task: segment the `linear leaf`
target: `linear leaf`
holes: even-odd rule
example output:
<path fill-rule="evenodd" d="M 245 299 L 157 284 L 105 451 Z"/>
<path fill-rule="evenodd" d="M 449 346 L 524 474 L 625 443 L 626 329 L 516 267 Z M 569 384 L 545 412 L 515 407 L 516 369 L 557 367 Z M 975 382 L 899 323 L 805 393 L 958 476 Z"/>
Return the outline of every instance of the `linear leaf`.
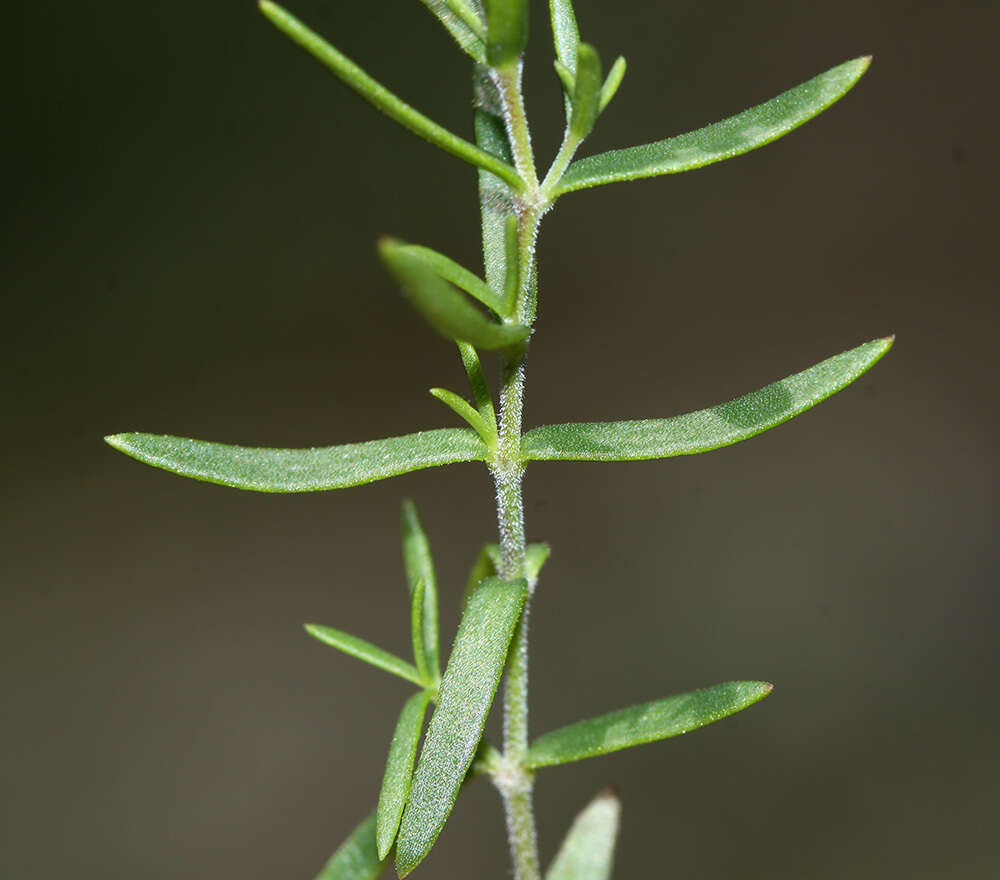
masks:
<path fill-rule="evenodd" d="M 417 245 L 397 243 L 398 251 L 411 257 L 418 263 L 429 269 L 440 277 L 453 284 L 488 307 L 499 315 L 506 314 L 505 302 L 486 283 L 473 273 L 444 255 L 429 248 Z"/>
<path fill-rule="evenodd" d="M 411 600 L 411 639 L 414 659 L 418 673 L 424 682 L 436 681 L 437 677 L 436 672 L 432 672 L 426 649 L 425 622 L 425 602 L 426 588 L 424 580 L 420 579 L 412 593 Z"/>
<path fill-rule="evenodd" d="M 422 583 L 424 599 L 422 616 L 423 642 L 427 665 L 434 683 L 440 678 L 438 606 L 438 593 L 435 569 L 428 540 L 421 524 L 415 504 L 409 498 L 403 502 L 401 516 L 402 551 L 408 586 L 412 598 Z"/>
<path fill-rule="evenodd" d="M 267 0 L 260 0 L 259 7 L 264 14 L 275 26 L 331 70 L 348 86 L 392 119 L 414 133 L 456 157 L 479 167 L 486 168 L 516 188 L 522 188 L 521 179 L 514 168 L 434 122 L 406 103 L 366 73 L 362 69 L 281 7 Z"/>
<path fill-rule="evenodd" d="M 487 284 L 500 295 L 504 290 L 507 273 L 506 260 L 505 225 L 507 218 L 514 215 L 514 208 L 509 188 L 503 180 L 488 171 L 479 169 L 479 191 L 485 276 Z M 474 120 L 477 145 L 507 162 L 511 162 L 511 153 L 503 121 L 499 116 L 481 108 L 476 110 Z M 499 101 L 495 94 L 495 87 L 489 79 L 481 75 L 478 80 L 477 99 L 483 104 L 490 107 Z"/>
<path fill-rule="evenodd" d="M 376 847 L 376 817 L 373 812 L 351 834 L 329 860 L 317 876 L 315 880 L 376 880 L 383 872 L 387 863 L 379 859 Z"/>
<path fill-rule="evenodd" d="M 698 130 L 650 144 L 612 151 L 578 160 L 569 166 L 555 192 L 560 194 L 598 185 L 690 170 L 745 153 L 764 145 L 791 131 L 832 105 L 854 85 L 868 67 L 871 59 L 864 57 L 844 63 L 766 102 L 727 119 Z"/>
<path fill-rule="evenodd" d="M 473 11 L 461 0 L 421 0 L 424 4 L 444 26 L 462 49 L 479 63 L 485 63 L 486 58 L 484 38 L 486 29 Z"/>
<path fill-rule="evenodd" d="M 430 388 L 429 393 L 449 407 L 475 430 L 491 450 L 495 450 L 498 443 L 497 428 L 492 424 L 475 408 L 459 395 L 447 389 L 439 388 Z"/>
<path fill-rule="evenodd" d="M 590 134 L 598 116 L 603 81 L 600 57 L 591 44 L 581 42 L 578 47 L 578 61 L 573 94 L 573 108 L 569 124 L 569 130 L 572 136 L 578 140 L 583 140 Z"/>
<path fill-rule="evenodd" d="M 432 717 L 414 777 L 412 789 L 403 816 L 396 846 L 396 867 L 401 878 L 414 869 L 431 849 L 452 809 L 460 787 L 475 755 L 505 662 L 509 645 L 527 594 L 526 581 L 508 582 L 489 577 L 471 594 L 460 623 L 452 652 L 439 689 L 438 705 Z"/>
<path fill-rule="evenodd" d="M 882 357 L 892 345 L 893 336 L 875 340 L 830 358 L 813 367 L 740 398 L 711 408 L 665 419 L 596 423 L 572 423 L 539 427 L 528 432 L 522 437 L 522 452 L 527 460 L 576 460 L 599 461 L 640 460 L 706 452 L 747 439 L 783 423 L 824 400 L 854 381 Z"/>
<path fill-rule="evenodd" d="M 556 59 L 569 73 L 575 77 L 577 60 L 577 52 L 580 39 L 579 30 L 571 0 L 549 0 L 550 15 Z"/>
<path fill-rule="evenodd" d="M 599 793 L 575 819 L 546 875 L 546 880 L 609 880 L 612 869 L 615 844 L 619 826 L 621 810 L 620 801 L 614 790 L 609 788 Z"/>
<path fill-rule="evenodd" d="M 660 740 L 688 732 L 733 714 L 751 705 L 769 694 L 774 687 L 769 683 L 738 681 L 725 683 L 709 688 L 638 705 L 579 722 L 543 735 L 530 746 L 526 760 L 529 767 L 536 768 L 568 763 Z"/>
<path fill-rule="evenodd" d="M 107 436 L 105 441 L 123 453 L 152 466 L 195 479 L 253 491 L 287 493 L 337 489 L 359 485 L 424 468 L 460 462 L 484 460 L 488 451 L 476 433 L 463 427 L 425 431 L 372 441 L 319 448 L 287 449 L 236 446 L 166 435 L 127 433 Z"/>
<path fill-rule="evenodd" d="M 318 640 L 347 654 L 392 674 L 396 675 L 422 687 L 426 687 L 429 683 L 420 673 L 416 667 L 393 654 L 363 639 L 333 628 L 314 624 L 306 624 L 305 629 L 312 636 Z"/>
<path fill-rule="evenodd" d="M 467 342 L 481 349 L 491 350 L 511 346 L 524 340 L 530 333 L 530 328 L 519 324 L 502 324 L 493 322 L 467 300 L 465 296 L 405 250 L 405 246 L 391 239 L 382 239 L 379 244 L 379 252 L 387 267 L 401 285 L 404 292 L 414 306 L 434 329 L 451 340 Z"/>
<path fill-rule="evenodd" d="M 626 59 L 622 56 L 618 56 L 606 78 L 602 86 L 600 95 L 598 113 L 603 112 L 606 107 L 614 97 L 624 78 L 627 68 Z"/>
<path fill-rule="evenodd" d="M 498 434 L 497 420 L 491 393 L 476 349 L 470 344 L 463 342 L 457 342 L 458 347 L 465 371 L 469 380 L 477 410 L 491 427 L 491 434 Z"/>
<path fill-rule="evenodd" d="M 486 52 L 488 64 L 492 67 L 499 68 L 517 60 L 523 52 L 526 45 L 528 33 L 528 0 L 484 0 L 487 17 L 487 37 Z"/>
<path fill-rule="evenodd" d="M 376 836 L 378 859 L 385 859 L 394 842 L 411 784 L 415 757 L 425 714 L 431 696 L 426 690 L 411 696 L 405 703 L 398 720 L 391 742 L 377 809 Z"/>

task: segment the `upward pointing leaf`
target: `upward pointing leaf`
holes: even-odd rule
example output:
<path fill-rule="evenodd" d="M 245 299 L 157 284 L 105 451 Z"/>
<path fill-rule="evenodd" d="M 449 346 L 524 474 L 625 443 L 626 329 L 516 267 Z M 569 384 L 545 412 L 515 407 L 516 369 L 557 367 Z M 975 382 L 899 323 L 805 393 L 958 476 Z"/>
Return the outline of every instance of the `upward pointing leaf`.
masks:
<path fill-rule="evenodd" d="M 332 71 L 348 86 L 392 119 L 419 136 L 464 161 L 489 170 L 516 188 L 521 188 L 521 179 L 514 168 L 437 124 L 403 101 L 284 9 L 268 0 L 260 0 L 259 5 L 265 16 L 280 30 L 306 50 Z"/>
<path fill-rule="evenodd" d="M 334 854 L 317 876 L 315 880 L 376 880 L 385 869 L 386 863 L 378 858 L 376 847 L 376 817 L 373 812 L 360 824 Z"/>
<path fill-rule="evenodd" d="M 485 0 L 487 19 L 487 61 L 490 66 L 499 68 L 517 60 L 523 52 L 527 42 L 528 26 L 528 7 L 527 0 Z"/>
<path fill-rule="evenodd" d="M 519 324 L 502 324 L 491 321 L 452 286 L 433 271 L 420 259 L 414 257 L 402 243 L 384 238 L 379 244 L 379 252 L 386 265 L 399 282 L 410 301 L 434 329 L 451 340 L 467 342 L 479 348 L 489 350 L 507 347 L 523 341 L 530 333 L 530 328 Z"/>
<path fill-rule="evenodd" d="M 393 654 L 363 639 L 333 628 L 314 624 L 306 624 L 305 629 L 312 636 L 318 640 L 347 654 L 392 674 L 396 675 L 422 687 L 427 687 L 432 683 L 413 665 Z"/>
<path fill-rule="evenodd" d="M 769 101 L 722 121 L 698 130 L 654 143 L 608 152 L 578 160 L 569 166 L 555 191 L 560 194 L 598 185 L 690 170 L 745 153 L 771 142 L 801 125 L 837 101 L 854 85 L 868 67 L 871 59 L 864 57 L 847 62 L 796 87 Z"/>
<path fill-rule="evenodd" d="M 506 239 L 505 230 L 507 218 L 514 215 L 514 208 L 509 188 L 503 180 L 486 170 L 479 169 L 479 190 L 485 275 L 487 284 L 500 296 L 504 291 L 508 272 L 506 264 Z M 477 81 L 477 98 L 479 106 L 475 113 L 474 122 L 477 144 L 483 149 L 508 163 L 511 163 L 511 153 L 503 121 L 499 116 L 501 112 L 495 86 L 480 69 Z"/>
<path fill-rule="evenodd" d="M 436 575 L 428 540 L 420 522 L 415 504 L 408 499 L 403 502 L 401 517 L 402 549 L 408 585 L 411 597 L 415 597 L 418 591 L 423 592 L 423 605 L 420 617 L 425 660 L 432 682 L 436 682 L 440 675 L 438 608 L 438 596 Z"/>
<path fill-rule="evenodd" d="M 578 49 L 578 61 L 573 94 L 573 107 L 569 127 L 571 134 L 578 140 L 582 140 L 590 134 L 598 115 L 602 89 L 601 62 L 597 52 L 592 46 L 586 43 L 580 43 Z"/>
<path fill-rule="evenodd" d="M 566 100 L 566 110 L 567 122 L 572 117 L 572 97 L 577 67 L 577 55 L 580 38 L 577 22 L 571 0 L 549 0 L 550 14 L 556 57 L 556 69 L 563 83 Z"/>
<path fill-rule="evenodd" d="M 373 441 L 320 448 L 290 449 L 233 446 L 166 435 L 127 433 L 104 437 L 107 444 L 144 463 L 195 479 L 253 491 L 285 493 L 303 492 L 344 488 L 363 484 L 423 468 L 459 462 L 485 460 L 488 451 L 479 437 L 470 429 L 438 429 Z"/>
<path fill-rule="evenodd" d="M 546 875 L 546 880 L 609 880 L 612 869 L 614 850 L 620 820 L 621 804 L 613 789 L 607 789 L 597 795 L 591 802 L 575 819 L 555 859 Z"/>
<path fill-rule="evenodd" d="M 688 732 L 724 718 L 746 708 L 769 694 L 774 687 L 768 682 L 730 682 L 694 692 L 637 705 L 573 724 L 544 735 L 530 745 L 526 764 L 533 769 L 568 763 L 667 738 Z"/>
<path fill-rule="evenodd" d="M 451 811 L 460 787 L 473 760 L 504 666 L 510 642 L 526 597 L 527 586 L 524 580 L 510 583 L 488 577 L 469 598 L 440 687 L 438 704 L 430 722 L 397 839 L 396 865 L 400 878 L 412 871 L 431 849 Z"/>
<path fill-rule="evenodd" d="M 485 45 L 483 41 L 485 34 L 485 28 L 474 12 L 467 5 L 464 0 L 421 0 L 424 4 L 442 23 L 463 50 L 480 63 L 486 63 Z"/>
<path fill-rule="evenodd" d="M 522 452 L 527 460 L 571 460 L 612 461 L 662 458 L 709 451 L 747 439 L 785 422 L 822 401 L 854 381 L 882 357 L 892 345 L 893 336 L 870 342 L 828 359 L 813 367 L 740 398 L 711 408 L 665 419 L 600 423 L 574 423 L 539 427 L 528 432 L 522 437 Z"/>

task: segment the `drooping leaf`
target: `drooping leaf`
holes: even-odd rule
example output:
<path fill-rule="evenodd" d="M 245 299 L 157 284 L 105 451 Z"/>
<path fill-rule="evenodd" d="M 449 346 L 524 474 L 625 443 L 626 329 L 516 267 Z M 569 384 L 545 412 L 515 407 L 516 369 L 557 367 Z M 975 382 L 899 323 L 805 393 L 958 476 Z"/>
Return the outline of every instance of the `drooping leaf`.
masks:
<path fill-rule="evenodd" d="M 486 48 L 487 62 L 491 67 L 500 68 L 517 61 L 523 52 L 526 45 L 528 33 L 528 0 L 485 0 L 487 23 L 487 39 Z"/>
<path fill-rule="evenodd" d="M 609 788 L 599 793 L 575 819 L 546 875 L 546 880 L 609 880 L 612 871 L 614 851 L 620 821 L 621 803 L 614 790 Z"/>
<path fill-rule="evenodd" d="M 379 859 L 376 847 L 376 817 L 373 812 L 358 826 L 333 855 L 317 876 L 315 880 L 376 880 L 383 872 L 388 863 Z"/>
<path fill-rule="evenodd" d="M 854 85 L 868 67 L 871 59 L 866 57 L 849 61 L 794 88 L 773 99 L 713 125 L 655 143 L 612 151 L 580 159 L 569 166 L 556 189 L 557 195 L 597 185 L 686 171 L 749 152 L 786 134 L 832 105 Z"/>
<path fill-rule="evenodd" d="M 630 707 L 570 725 L 544 735 L 530 745 L 526 761 L 528 766 L 534 769 L 577 761 L 660 740 L 688 732 L 733 714 L 753 704 L 769 694 L 774 687 L 769 683 L 738 681 L 725 683 L 709 688 Z"/>
<path fill-rule="evenodd" d="M 473 346 L 464 342 L 457 342 L 458 347 L 465 371 L 469 380 L 477 410 L 486 422 L 491 426 L 491 434 L 498 434 L 497 420 L 491 393 L 477 352 Z"/>
<path fill-rule="evenodd" d="M 422 614 L 423 646 L 432 684 L 440 678 L 438 604 L 438 592 L 435 570 L 428 540 L 422 526 L 414 503 L 408 499 L 403 502 L 401 516 L 401 526 L 403 561 L 411 597 L 421 588 L 424 596 Z"/>
<path fill-rule="evenodd" d="M 499 315 L 507 314 L 504 300 L 476 275 L 446 256 L 426 247 L 396 242 L 395 245 L 399 253 L 412 257 L 415 263 L 422 265 L 440 277 L 453 284 L 485 305 Z"/>
<path fill-rule="evenodd" d="M 431 684 L 419 671 L 416 667 L 393 654 L 363 639 L 333 628 L 314 624 L 306 624 L 305 629 L 312 636 L 318 640 L 347 654 L 392 674 L 396 675 L 422 687 L 426 687 Z"/>
<path fill-rule="evenodd" d="M 399 98 L 284 9 L 269 0 L 260 0 L 259 5 L 262 12 L 275 26 L 331 70 L 348 86 L 392 119 L 419 136 L 449 153 L 476 166 L 487 169 L 517 189 L 522 187 L 521 179 L 514 168 L 432 121 Z"/>
<path fill-rule="evenodd" d="M 431 695 L 425 691 L 413 695 L 405 703 L 398 720 L 391 742 L 377 809 L 376 836 L 378 859 L 385 859 L 394 842 L 404 807 L 410 790 L 416 753 L 425 714 Z"/>
<path fill-rule="evenodd" d="M 525 600 L 527 589 L 526 581 L 507 582 L 488 577 L 469 598 L 439 690 L 438 705 L 430 721 L 396 842 L 396 866 L 401 878 L 414 869 L 431 849 L 452 809 L 457 794 L 475 755 L 505 662 L 509 645 Z"/>
<path fill-rule="evenodd" d="M 471 426 L 491 450 L 495 450 L 498 444 L 497 427 L 489 422 L 481 413 L 460 396 L 449 390 L 441 388 L 430 388 L 429 393 L 444 403 Z"/>
<path fill-rule="evenodd" d="M 893 336 L 870 342 L 828 359 L 813 367 L 740 398 L 711 408 L 665 419 L 596 423 L 573 423 L 540 427 L 527 432 L 522 439 L 522 452 L 527 460 L 575 460 L 598 461 L 639 460 L 706 452 L 747 439 L 783 423 L 824 400 L 854 381 L 882 357 L 892 345 Z"/>
<path fill-rule="evenodd" d="M 577 140 L 584 140 L 591 132 L 598 116 L 602 87 L 602 74 L 600 57 L 591 45 L 581 42 L 578 47 L 578 57 L 573 96 L 573 106 L 569 126 L 570 133 Z"/>
<path fill-rule="evenodd" d="M 485 27 L 473 10 L 462 0 L 421 0 L 424 4 L 446 28 L 461 48 L 479 63 L 486 63 L 485 42 Z"/>
<path fill-rule="evenodd" d="M 605 80 L 602 86 L 600 94 L 598 112 L 602 113 L 613 98 L 621 84 L 626 72 L 627 67 L 625 57 L 619 56 L 614 63 Z"/>
<path fill-rule="evenodd" d="M 139 461 L 190 478 L 252 491 L 279 493 L 307 492 L 351 487 L 429 467 L 461 462 L 485 460 L 488 450 L 472 429 L 452 428 L 425 431 L 373 441 L 307 449 L 280 449 L 236 446 L 165 435 L 134 433 L 111 435 L 104 439 L 108 444 Z"/>
<path fill-rule="evenodd" d="M 379 252 L 388 269 L 396 278 L 411 302 L 433 328 L 443 335 L 455 341 L 463 341 L 485 350 L 504 348 L 522 342 L 530 333 L 530 328 L 519 324 L 504 324 L 493 322 L 474 306 L 455 288 L 402 248 L 401 244 L 391 239 L 383 239 L 379 244 Z"/>

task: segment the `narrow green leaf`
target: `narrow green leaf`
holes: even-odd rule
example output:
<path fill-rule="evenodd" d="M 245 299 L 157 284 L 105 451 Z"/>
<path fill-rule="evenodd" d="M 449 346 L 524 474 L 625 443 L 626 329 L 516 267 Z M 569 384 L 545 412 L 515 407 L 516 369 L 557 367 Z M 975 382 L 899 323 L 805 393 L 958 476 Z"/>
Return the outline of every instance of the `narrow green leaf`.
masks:
<path fill-rule="evenodd" d="M 315 880 L 376 880 L 383 872 L 387 863 L 379 859 L 376 846 L 376 817 L 373 812 L 358 826 L 333 855 L 317 876 Z"/>
<path fill-rule="evenodd" d="M 485 27 L 482 22 L 463 0 L 421 0 L 424 4 L 444 26 L 462 49 L 479 63 L 486 63 L 485 45 Z"/>
<path fill-rule="evenodd" d="M 430 682 L 422 676 L 416 667 L 393 654 L 363 639 L 333 628 L 312 624 L 306 624 L 305 629 L 309 634 L 320 641 L 345 653 L 392 674 L 396 675 L 422 687 L 427 687 Z"/>
<path fill-rule="evenodd" d="M 501 324 L 492 322 L 451 285 L 403 249 L 402 244 L 390 239 L 383 239 L 379 245 L 380 254 L 387 267 L 401 285 L 406 296 L 433 328 L 443 335 L 456 341 L 465 341 L 479 348 L 489 350 L 507 347 L 523 341 L 530 333 L 530 328 L 517 324 Z"/>
<path fill-rule="evenodd" d="M 571 76 L 575 77 L 577 60 L 577 53 L 580 40 L 579 31 L 574 10 L 571 0 L 549 0 L 550 15 L 555 51 L 557 60 Z"/>
<path fill-rule="evenodd" d="M 166 435 L 127 433 L 107 436 L 104 440 L 118 450 L 144 463 L 190 478 L 260 492 L 292 493 L 344 488 L 363 484 L 424 468 L 460 462 L 485 460 L 488 451 L 480 438 L 472 430 L 461 428 L 431 430 L 373 441 L 320 448 L 286 449 L 234 446 Z"/>
<path fill-rule="evenodd" d="M 578 56 L 573 95 L 573 107 L 569 127 L 571 135 L 578 140 L 582 140 L 590 134 L 597 119 L 602 88 L 602 75 L 600 58 L 593 46 L 582 42 L 578 45 Z"/>
<path fill-rule="evenodd" d="M 479 552 L 467 577 L 466 585 L 462 598 L 461 607 L 464 611 L 470 597 L 482 581 L 497 574 L 496 562 L 490 548 L 495 548 L 499 552 L 498 544 L 486 544 Z"/>
<path fill-rule="evenodd" d="M 481 414 L 463 398 L 455 393 L 443 388 L 430 388 L 429 393 L 444 403 L 471 426 L 476 431 L 491 450 L 495 450 L 499 442 L 495 425 L 490 424 Z"/>
<path fill-rule="evenodd" d="M 425 610 L 426 584 L 421 577 L 412 592 L 411 599 L 411 638 L 414 658 L 417 670 L 423 682 L 427 683 L 436 682 L 437 676 L 436 672 L 432 672 L 426 649 L 425 618 Z"/>
<path fill-rule="evenodd" d="M 575 86 L 575 75 L 557 59 L 553 63 L 554 69 L 561 82 L 567 102 L 567 109 L 571 111 L 572 103 L 572 97 Z"/>
<path fill-rule="evenodd" d="M 828 359 L 813 367 L 740 398 L 711 408 L 665 419 L 596 423 L 574 423 L 539 427 L 528 432 L 522 437 L 522 452 L 527 460 L 566 460 L 611 461 L 652 459 L 705 452 L 745 440 L 781 424 L 826 399 L 858 378 L 884 355 L 892 345 L 894 336 L 870 342 Z"/>
<path fill-rule="evenodd" d="M 551 553 L 551 546 L 547 543 L 534 543 L 526 545 L 524 572 L 530 588 L 532 591 L 538 579 L 541 570 Z M 501 550 L 499 544 L 492 543 L 486 545 L 483 550 L 495 570 L 499 570 L 501 566 Z"/>
<path fill-rule="evenodd" d="M 401 513 L 401 530 L 403 561 L 411 598 L 422 583 L 424 596 L 422 617 L 423 625 L 423 646 L 432 683 L 436 683 L 440 676 L 438 606 L 438 593 L 435 569 L 429 543 L 421 524 L 415 504 L 409 498 L 403 502 Z"/>
<path fill-rule="evenodd" d="M 528 32 L 528 0 L 485 0 L 487 23 L 487 43 L 486 48 L 487 62 L 491 67 L 500 68 L 517 61 L 523 52 L 526 45 Z"/>
<path fill-rule="evenodd" d="M 362 69 L 281 7 L 267 0 L 259 0 L 260 9 L 275 26 L 331 70 L 348 86 L 392 119 L 414 133 L 449 153 L 476 166 L 487 169 L 518 190 L 524 185 L 514 168 L 432 121 L 399 98 L 367 74 Z"/>
<path fill-rule="evenodd" d="M 602 113 L 613 98 L 621 84 L 626 72 L 627 67 L 625 57 L 619 56 L 614 63 L 602 86 L 600 95 L 598 112 Z"/>
<path fill-rule="evenodd" d="M 546 880 L 609 880 L 612 871 L 614 851 L 620 821 L 621 807 L 620 801 L 614 790 L 609 788 L 599 793 L 575 819 L 555 859 L 546 874 Z"/>
<path fill-rule="evenodd" d="M 424 266 L 442 278 L 458 287 L 488 307 L 499 315 L 504 315 L 509 311 L 503 299 L 476 275 L 444 255 L 429 248 L 417 245 L 397 243 L 399 252 L 413 258 L 414 262 Z"/>
<path fill-rule="evenodd" d="M 485 275 L 487 284 L 500 295 L 505 290 L 506 258 L 505 226 L 507 218 L 514 215 L 514 208 L 509 188 L 503 180 L 488 171 L 479 169 L 479 190 Z M 477 145 L 509 164 L 511 160 L 511 153 L 503 122 L 499 116 L 481 108 L 476 110 L 474 120 Z M 478 82 L 477 95 L 480 102 L 489 105 L 498 100 L 495 95 L 495 87 L 488 78 L 480 75 Z"/>
<path fill-rule="evenodd" d="M 403 706 L 391 742 L 377 809 L 376 838 L 378 859 L 385 859 L 395 839 L 404 807 L 410 790 L 416 753 L 424 718 L 430 695 L 426 690 L 410 697 Z"/>
<path fill-rule="evenodd" d="M 430 722 L 396 843 L 396 867 L 401 878 L 413 870 L 431 849 L 452 809 L 460 787 L 475 755 L 505 662 L 509 645 L 526 597 L 527 584 L 522 580 L 511 583 L 488 577 L 471 595 L 461 621 L 450 658 L 440 686 L 438 704 Z"/>
<path fill-rule="evenodd" d="M 568 167 L 556 191 L 560 194 L 598 185 L 690 170 L 743 154 L 771 142 L 801 125 L 833 104 L 853 86 L 869 66 L 870 58 L 864 57 L 847 62 L 796 87 L 769 101 L 722 121 L 698 130 L 650 144 L 612 151 L 578 160 Z"/>
<path fill-rule="evenodd" d="M 568 763 L 683 734 L 724 718 L 746 708 L 769 694 L 774 687 L 769 683 L 738 681 L 725 683 L 709 688 L 638 705 L 579 722 L 543 735 L 530 746 L 527 757 L 527 766 L 536 768 Z"/>
<path fill-rule="evenodd" d="M 463 365 L 469 380 L 475 404 L 479 413 L 491 427 L 493 434 L 498 434 L 498 428 L 496 415 L 491 394 L 478 354 L 472 345 L 462 342 L 457 342 Z"/>

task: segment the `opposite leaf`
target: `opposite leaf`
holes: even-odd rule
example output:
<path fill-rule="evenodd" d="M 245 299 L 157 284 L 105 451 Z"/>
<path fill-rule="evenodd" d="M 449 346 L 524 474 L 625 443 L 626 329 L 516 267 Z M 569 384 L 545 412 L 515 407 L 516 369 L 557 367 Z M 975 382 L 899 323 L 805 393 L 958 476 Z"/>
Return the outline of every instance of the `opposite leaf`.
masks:
<path fill-rule="evenodd" d="M 306 624 L 305 629 L 312 636 L 318 640 L 347 654 L 392 674 L 396 675 L 422 687 L 426 687 L 431 683 L 416 667 L 393 654 L 363 639 L 333 628 L 314 624 Z"/>
<path fill-rule="evenodd" d="M 746 708 L 769 694 L 774 686 L 765 682 L 729 682 L 705 689 L 634 706 L 573 724 L 542 736 L 529 747 L 526 764 L 532 769 L 568 763 L 679 735 L 712 723 Z"/>
<path fill-rule="evenodd" d="M 396 278 L 411 302 L 433 328 L 443 335 L 455 341 L 464 341 L 480 349 L 491 350 L 507 347 L 523 341 L 530 333 L 530 328 L 517 324 L 502 324 L 491 321 L 450 284 L 407 251 L 406 246 L 392 239 L 383 239 L 379 244 L 379 252 L 388 269 Z"/>
<path fill-rule="evenodd" d="M 426 710 L 430 697 L 429 693 L 425 691 L 410 697 L 404 705 L 396 726 L 390 747 L 377 809 L 376 837 L 378 858 L 385 859 L 395 839 L 406 800 L 410 790 L 415 756 Z"/>
<path fill-rule="evenodd" d="M 612 870 L 614 850 L 620 820 L 621 804 L 615 792 L 611 788 L 599 793 L 575 819 L 555 859 L 546 875 L 546 880 L 609 880 Z"/>
<path fill-rule="evenodd" d="M 527 592 L 526 581 L 507 582 L 488 577 L 469 598 L 439 690 L 438 704 L 430 722 L 396 843 L 396 864 L 400 878 L 411 872 L 430 851 L 451 811 L 460 788 L 475 755 L 505 663 L 508 650 Z"/>
<path fill-rule="evenodd" d="M 104 437 L 107 444 L 144 463 L 195 479 L 253 491 L 280 493 L 291 493 L 346 488 L 428 467 L 459 462 L 485 460 L 488 451 L 480 438 L 468 428 L 431 430 L 373 441 L 320 448 L 286 449 L 234 446 L 166 435 L 127 433 Z"/>
<path fill-rule="evenodd" d="M 387 863 L 379 859 L 376 848 L 376 817 L 374 812 L 358 826 L 329 860 L 321 872 L 317 875 L 316 880 L 375 880 L 383 873 Z"/>
<path fill-rule="evenodd" d="M 705 452 L 745 440 L 783 423 L 824 400 L 854 381 L 882 357 L 892 345 L 893 336 L 873 341 L 828 359 L 813 367 L 740 398 L 708 409 L 666 419 L 597 423 L 574 423 L 539 427 L 528 432 L 522 437 L 522 453 L 527 460 L 567 460 L 612 461 L 653 459 Z"/>
<path fill-rule="evenodd" d="M 698 130 L 654 143 L 612 151 L 578 160 L 569 166 L 556 189 L 556 195 L 598 185 L 690 170 L 745 153 L 771 142 L 801 125 L 837 101 L 855 84 L 870 64 L 870 58 L 864 57 L 844 63 L 769 101 L 722 121 Z"/>

